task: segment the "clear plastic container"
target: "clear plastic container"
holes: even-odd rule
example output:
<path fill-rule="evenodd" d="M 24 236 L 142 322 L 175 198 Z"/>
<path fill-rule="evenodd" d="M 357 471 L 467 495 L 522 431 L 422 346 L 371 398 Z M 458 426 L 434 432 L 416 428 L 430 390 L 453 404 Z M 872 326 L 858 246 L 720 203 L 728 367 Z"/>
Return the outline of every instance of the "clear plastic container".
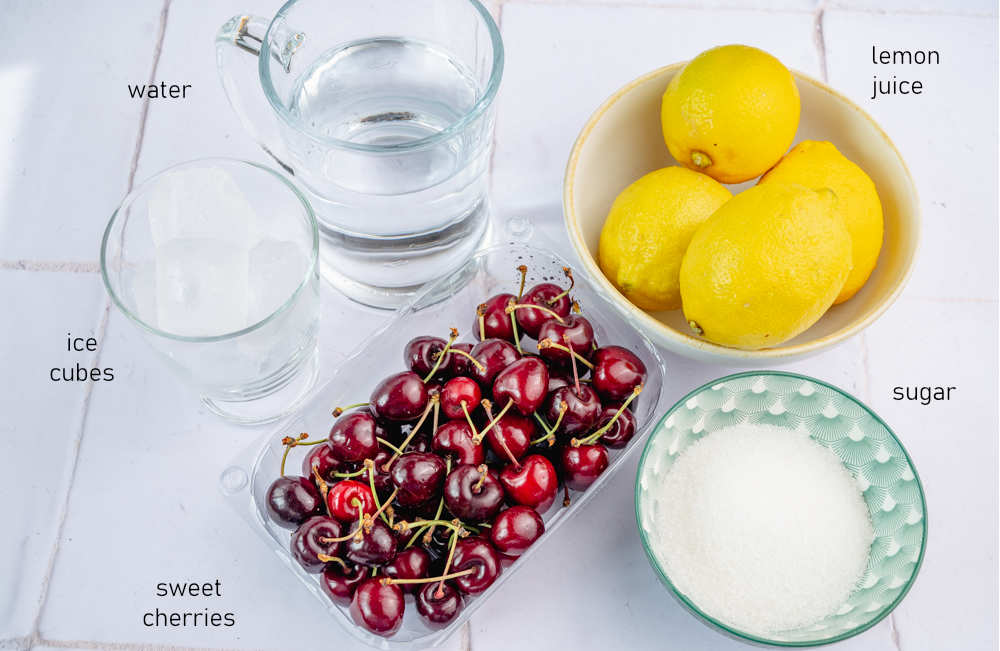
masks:
<path fill-rule="evenodd" d="M 482 251 L 456 271 L 427 287 L 409 307 L 405 307 L 381 330 L 372 335 L 335 372 L 329 381 L 315 389 L 298 412 L 242 454 L 221 476 L 223 493 L 306 587 L 325 604 L 333 617 L 354 637 L 370 646 L 386 649 L 402 649 L 440 645 L 463 625 L 473 613 L 521 567 L 532 562 L 531 556 L 565 520 L 573 516 L 618 472 L 626 457 L 641 448 L 656 419 L 661 396 L 664 365 L 658 352 L 646 337 L 636 330 L 598 290 L 578 273 L 573 295 L 594 327 L 598 345 L 614 344 L 626 347 L 642 358 L 649 376 L 642 393 L 634 402 L 638 428 L 635 436 L 623 450 L 609 450 L 609 467 L 586 492 L 571 491 L 571 506 L 562 508 L 560 499 L 544 516 L 547 531 L 523 556 L 505 568 L 493 585 L 483 594 L 466 597 L 465 609 L 445 628 L 431 629 L 418 614 L 412 596 L 407 595 L 406 612 L 401 629 L 390 638 L 381 638 L 354 624 L 347 608 L 333 604 L 320 590 L 318 576 L 304 572 L 288 553 L 290 531 L 269 523 L 265 506 L 265 494 L 271 482 L 278 477 L 282 452 L 281 437 L 306 432 L 313 438 L 326 436 L 333 422 L 331 412 L 336 406 L 365 401 L 376 382 L 387 375 L 404 369 L 403 348 L 410 339 L 420 333 L 446 337 L 451 326 L 461 332 L 460 341 L 475 341 L 471 332 L 476 306 L 494 293 L 517 291 L 520 275 L 516 268 L 523 263 L 528 267 L 527 286 L 543 281 L 564 282 L 562 270 L 569 263 L 548 252 L 518 244 L 499 245 Z M 309 447 L 291 450 L 285 471 L 297 473 Z M 521 346 L 532 350 L 534 342 L 525 339 Z"/>

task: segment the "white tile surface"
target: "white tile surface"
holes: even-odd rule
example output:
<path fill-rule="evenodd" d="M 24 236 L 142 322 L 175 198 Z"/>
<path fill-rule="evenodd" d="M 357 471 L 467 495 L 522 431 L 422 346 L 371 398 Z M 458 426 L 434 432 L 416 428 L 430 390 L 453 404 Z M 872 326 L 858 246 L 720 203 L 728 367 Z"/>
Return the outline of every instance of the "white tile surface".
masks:
<path fill-rule="evenodd" d="M 939 302 L 903 299 L 868 331 L 873 407 L 901 439 L 912 458 L 923 483 L 928 503 L 929 543 L 920 576 L 910 594 L 895 611 L 901 648 L 910 651 L 933 651 L 939 649 L 987 650 L 996 647 L 997 583 L 997 409 L 997 303 Z M 891 399 L 893 386 L 956 386 L 951 402 L 926 405 Z"/>
<path fill-rule="evenodd" d="M 997 258 L 997 213 L 996 194 L 997 156 L 996 83 L 986 63 L 997 60 L 996 18 L 913 15 L 886 15 L 828 10 L 824 22 L 829 81 L 871 114 L 893 139 L 911 170 L 921 200 L 923 233 L 921 249 L 906 293 L 916 296 L 990 298 L 997 297 L 997 276 L 982 265 Z M 914 48 L 939 50 L 942 64 L 935 66 L 872 65 L 872 45 L 887 49 Z M 871 100 L 873 74 L 884 80 L 894 74 L 901 79 L 921 79 L 925 86 L 923 95 L 893 96 Z M 984 264 L 967 264 L 972 259 Z"/>
<path fill-rule="evenodd" d="M 663 7 L 512 3 L 503 6 L 503 30 L 508 60 L 499 100 L 493 185 L 495 199 L 501 207 L 520 209 L 560 205 L 563 172 L 572 144 L 587 118 L 608 96 L 630 80 L 653 69 L 689 58 L 716 43 L 741 42 L 767 49 L 790 66 L 812 73 L 818 72 L 818 54 L 812 39 L 813 15 L 806 13 L 739 11 L 706 12 Z"/>
<path fill-rule="evenodd" d="M 5 523 L 0 541 L 0 639 L 30 635 L 37 612 L 65 498 L 80 425 L 87 382 L 51 382 L 49 369 L 80 366 L 91 368 L 94 352 L 66 352 L 66 332 L 83 337 L 94 336 L 104 306 L 103 292 L 97 274 L 46 273 L 0 270 L 0 290 L 8 316 L 0 321 L 2 364 L 6 377 L 0 396 L 0 413 L 4 414 L 0 430 L 0 493 L 6 497 L 0 503 L 0 519 Z"/>
<path fill-rule="evenodd" d="M 904 440 L 921 474 L 929 499 L 930 547 L 916 587 L 889 621 L 835 649 L 877 651 L 956 649 L 982 651 L 996 647 L 997 442 L 996 125 L 996 38 L 994 6 L 985 0 L 948 4 L 886 0 L 836 0 L 826 4 L 823 23 L 829 81 L 868 109 L 893 137 L 912 169 L 923 201 L 925 236 L 917 268 L 903 299 L 863 335 L 789 369 L 833 382 L 870 403 Z M 106 648 L 113 644 L 248 648 L 352 648 L 349 639 L 218 496 L 217 477 L 224 464 L 263 431 L 226 426 L 209 414 L 166 370 L 122 316 L 113 312 L 101 358 L 117 371 L 117 381 L 95 386 L 60 546 L 35 648 Z M 17 2 L 6 8 L 0 32 L 8 46 L 0 67 L 0 88 L 10 100 L 0 106 L 0 140 L 14 143 L 0 158 L 0 260 L 95 260 L 100 230 L 124 189 L 138 125 L 139 103 L 124 99 L 126 83 L 147 79 L 161 2 L 150 0 L 112 7 L 106 1 L 72 14 L 48 3 Z M 494 187 L 498 218 L 523 214 L 536 220 L 535 243 L 567 253 L 559 208 L 563 167 L 574 138 L 591 111 L 611 92 L 641 73 L 723 42 L 746 42 L 768 49 L 791 66 L 819 76 L 812 0 L 714 0 L 709 3 L 663 0 L 509 0 L 489 3 L 501 18 L 508 63 L 499 103 Z M 105 300 L 98 275 L 0 271 L 0 292 L 18 317 L 3 321 L 3 363 L 24 379 L 0 395 L 0 409 L 13 416 L 0 425 L 0 489 L 20 499 L 5 501 L 0 516 L 17 534 L 0 538 L 0 588 L 0 648 L 28 648 L 73 459 L 84 391 L 53 386 L 41 373 L 58 362 L 63 332 L 94 329 Z M 705 628 L 668 598 L 647 566 L 635 533 L 631 493 L 637 455 L 575 522 L 568 523 L 471 622 L 471 648 L 583 648 L 738 649 L 743 647 Z M 137 180 L 184 159 L 217 154 L 268 161 L 246 135 L 224 96 L 215 71 L 214 35 L 221 22 L 239 12 L 273 13 L 279 3 L 271 0 L 171 1 L 157 79 L 193 85 L 191 99 L 151 103 Z M 236 630 L 149 630 L 139 621 L 146 609 L 182 607 L 151 596 L 158 580 L 223 580 L 225 598 L 188 605 L 237 613 Z M 945 65 L 919 71 L 927 96 L 869 102 L 871 44 L 940 49 Z M 325 289 L 322 338 L 325 370 L 388 317 L 350 304 Z M 733 369 L 702 365 L 667 353 L 666 403 Z M 891 401 L 890 388 L 904 383 L 959 386 L 953 403 L 925 407 Z M 36 45 L 39 33 L 77 55 Z M 51 474 L 44 475 L 25 459 L 43 459 Z M 458 636 L 446 648 L 462 648 Z"/>
<path fill-rule="evenodd" d="M 147 83 L 160 10 L 160 2 L 94 2 L 83 9 L 62 3 L 43 3 L 19 0 L 4 3 L 0 34 L 5 49 L 0 67 L 0 143 L 0 260 L 30 259 L 90 261 L 97 260 L 101 230 L 125 191 L 142 102 L 129 98 L 127 84 Z"/>

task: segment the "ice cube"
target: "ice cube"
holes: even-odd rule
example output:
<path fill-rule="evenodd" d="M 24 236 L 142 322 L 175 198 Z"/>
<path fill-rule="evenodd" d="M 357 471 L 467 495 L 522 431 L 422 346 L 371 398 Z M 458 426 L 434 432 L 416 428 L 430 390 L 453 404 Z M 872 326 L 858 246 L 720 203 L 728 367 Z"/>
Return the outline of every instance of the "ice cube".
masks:
<path fill-rule="evenodd" d="M 240 188 L 235 179 L 227 170 L 217 167 L 199 167 L 173 171 L 162 177 L 151 191 L 148 207 L 148 218 L 153 244 L 158 247 L 182 238 L 222 240 L 247 249 L 257 237 L 256 232 L 259 223 L 252 204 Z"/>
<path fill-rule="evenodd" d="M 254 323 L 264 319 L 284 304 L 302 282 L 307 269 L 309 257 L 300 245 L 294 242 L 271 239 L 265 239 L 258 242 L 249 252 L 248 292 L 249 296 L 249 319 Z"/>
<path fill-rule="evenodd" d="M 165 332 L 185 336 L 213 336 L 240 330 L 248 325 L 248 260 L 247 249 L 228 240 L 200 237 L 170 239 L 156 248 L 156 305 L 159 328 Z"/>

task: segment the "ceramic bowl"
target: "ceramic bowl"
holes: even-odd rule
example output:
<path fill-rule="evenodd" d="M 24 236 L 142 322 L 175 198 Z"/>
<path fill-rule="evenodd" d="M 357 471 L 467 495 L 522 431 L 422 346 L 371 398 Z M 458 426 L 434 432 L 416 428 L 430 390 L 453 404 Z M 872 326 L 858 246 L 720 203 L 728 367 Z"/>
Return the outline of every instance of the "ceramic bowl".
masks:
<path fill-rule="evenodd" d="M 796 140 L 828 140 L 872 177 L 883 205 L 885 227 L 883 246 L 876 268 L 862 290 L 847 302 L 833 307 L 807 331 L 777 347 L 753 351 L 738 350 L 711 343 L 692 334 L 680 310 L 647 313 L 631 304 L 604 275 L 597 264 L 598 238 L 612 202 L 623 189 L 644 174 L 676 163 L 663 142 L 660 123 L 661 96 L 672 78 L 685 64 L 680 62 L 652 72 L 633 81 L 614 93 L 590 118 L 575 142 L 566 170 L 563 197 L 564 217 L 569 237 L 591 277 L 657 343 L 673 351 L 699 360 L 750 365 L 760 361 L 788 361 L 817 353 L 861 331 L 882 314 L 899 295 L 911 271 L 919 240 L 920 212 L 916 189 L 905 163 L 888 136 L 863 110 L 823 83 L 793 71 L 801 98 L 801 117 Z M 756 182 L 730 187 L 734 193 Z"/>
<path fill-rule="evenodd" d="M 680 602 L 703 621 L 740 640 L 789 647 L 817 646 L 847 639 L 875 625 L 899 604 L 914 583 L 923 558 L 927 534 L 926 504 L 920 479 L 902 444 L 883 421 L 863 403 L 838 388 L 806 376 L 770 371 L 741 373 L 718 379 L 691 392 L 666 412 L 647 441 L 639 465 L 635 491 L 636 513 L 641 542 L 658 577 Z M 661 482 L 686 447 L 717 430 L 740 423 L 762 423 L 799 430 L 835 453 L 855 478 L 870 513 L 875 537 L 870 547 L 867 567 L 854 592 L 834 614 L 814 624 L 761 637 L 734 628 L 708 614 L 675 587 L 650 543 L 654 531 L 672 525 L 663 521 L 653 487 Z"/>

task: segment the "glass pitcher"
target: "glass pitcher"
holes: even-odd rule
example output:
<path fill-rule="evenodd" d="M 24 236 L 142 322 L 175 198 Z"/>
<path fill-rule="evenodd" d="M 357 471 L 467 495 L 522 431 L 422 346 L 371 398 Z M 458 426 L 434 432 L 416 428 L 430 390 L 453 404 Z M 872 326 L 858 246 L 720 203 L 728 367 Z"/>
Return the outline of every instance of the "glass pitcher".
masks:
<path fill-rule="evenodd" d="M 476 0 L 289 0 L 271 20 L 247 15 L 235 16 L 222 27 L 217 39 L 218 63 L 223 86 L 240 119 L 265 150 L 306 190 L 317 214 L 323 238 L 321 257 L 323 274 L 350 297 L 370 305 L 394 308 L 424 284 L 461 264 L 477 248 L 489 223 L 488 175 L 494 120 L 494 101 L 503 69 L 503 47 L 497 26 L 488 11 Z M 256 75 L 246 63 L 245 51 L 257 56 Z"/>

